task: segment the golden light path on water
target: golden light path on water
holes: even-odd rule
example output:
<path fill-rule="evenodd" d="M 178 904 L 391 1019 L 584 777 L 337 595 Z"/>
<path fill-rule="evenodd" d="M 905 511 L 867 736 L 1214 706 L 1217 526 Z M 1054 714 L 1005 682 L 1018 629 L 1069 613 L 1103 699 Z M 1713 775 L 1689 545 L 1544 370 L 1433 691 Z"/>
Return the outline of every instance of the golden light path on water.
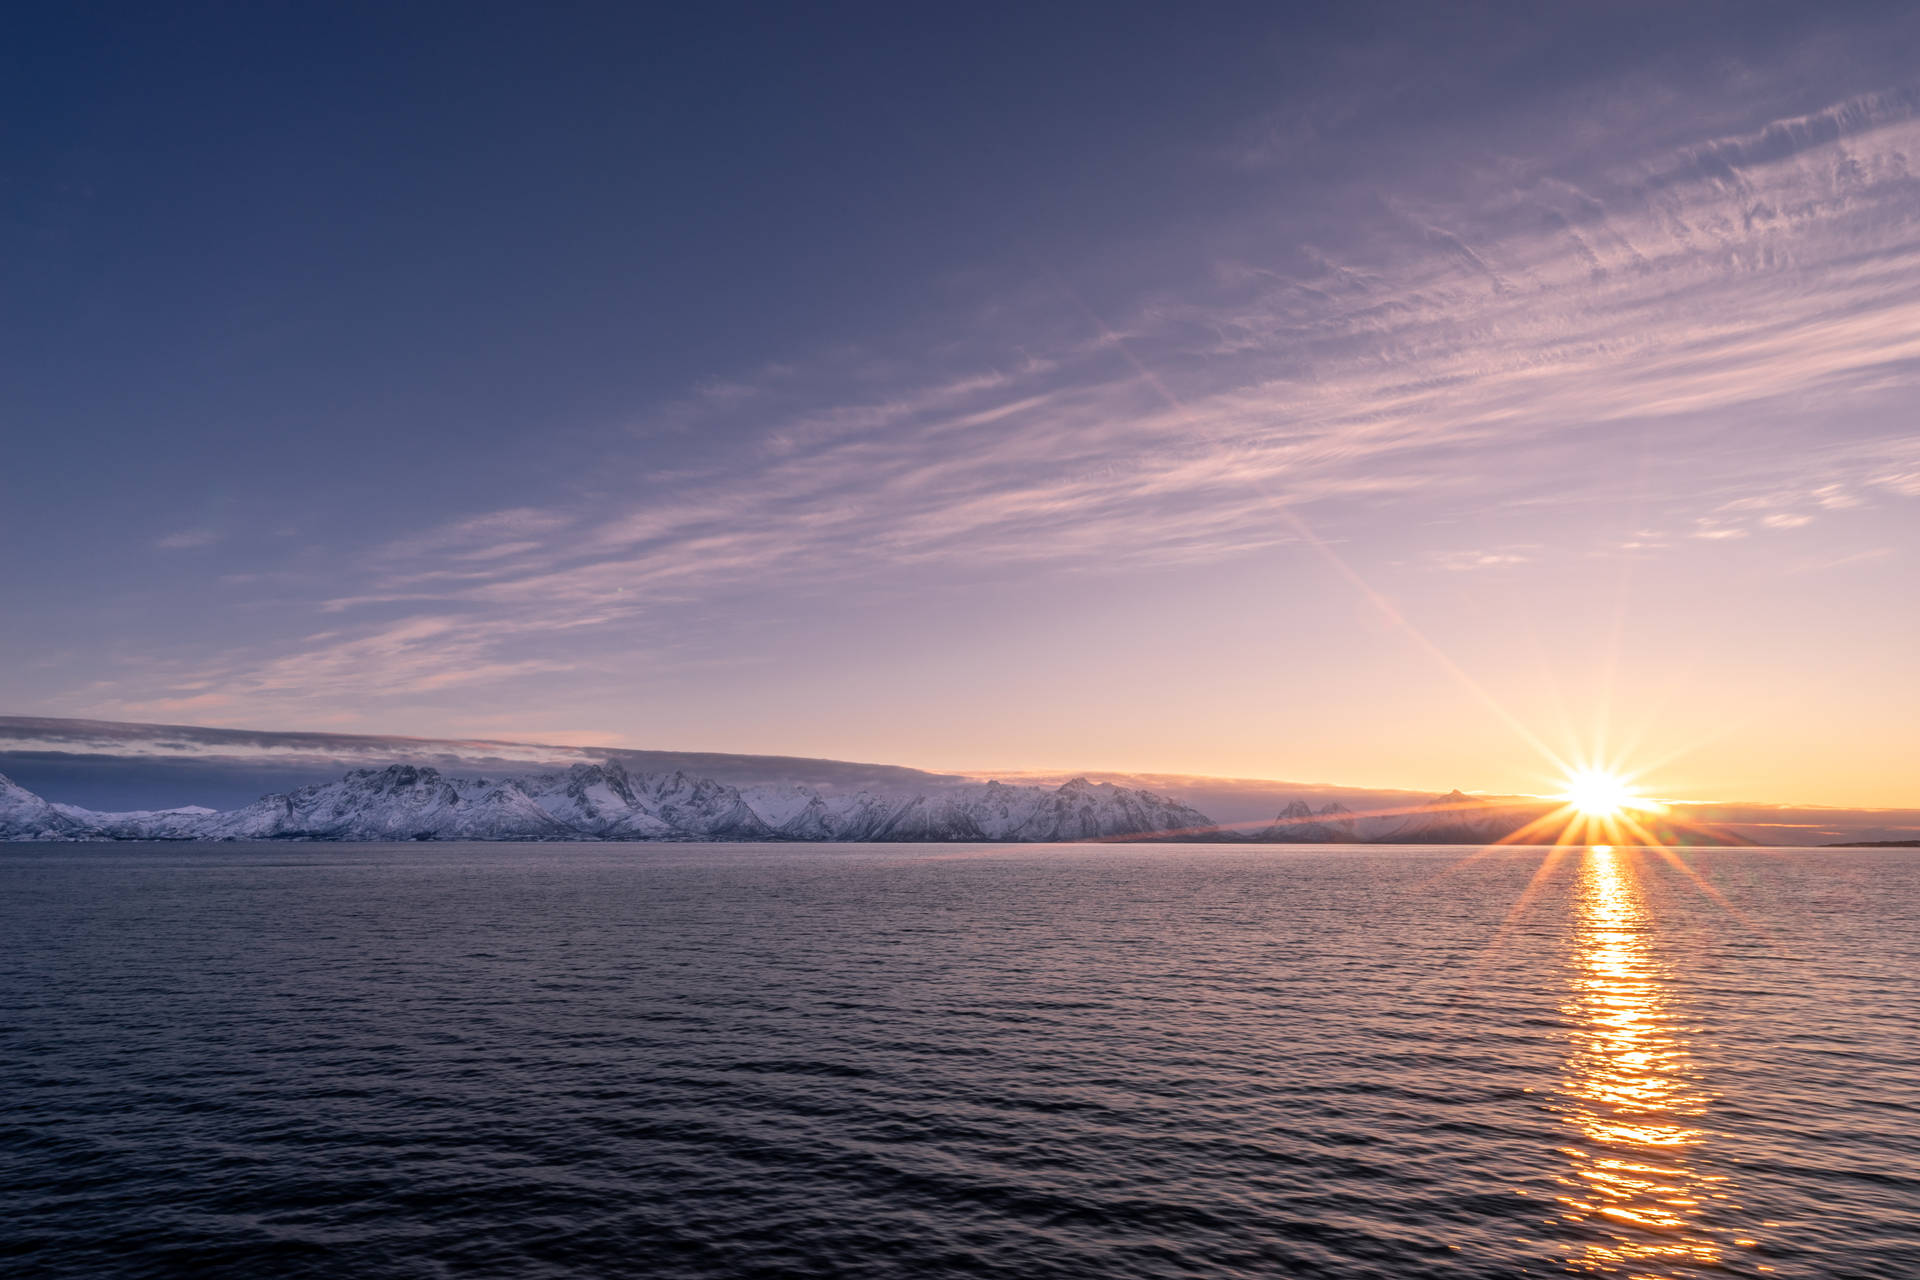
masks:
<path fill-rule="evenodd" d="M 1671 1004 L 1670 987 L 1652 943 L 1652 923 L 1638 883 L 1637 851 L 1597 845 L 1584 851 L 1576 889 L 1572 989 L 1566 1011 L 1575 1030 L 1560 1092 L 1566 1121 L 1575 1131 L 1560 1199 L 1565 1219 L 1598 1237 L 1565 1261 L 1575 1268 L 1612 1275 L 1653 1276 L 1692 1275 L 1724 1267 L 1730 1255 L 1756 1243 L 1713 1229 L 1734 1208 L 1727 1180 L 1702 1168 L 1706 1135 L 1699 1125 L 1710 1101 Z"/>

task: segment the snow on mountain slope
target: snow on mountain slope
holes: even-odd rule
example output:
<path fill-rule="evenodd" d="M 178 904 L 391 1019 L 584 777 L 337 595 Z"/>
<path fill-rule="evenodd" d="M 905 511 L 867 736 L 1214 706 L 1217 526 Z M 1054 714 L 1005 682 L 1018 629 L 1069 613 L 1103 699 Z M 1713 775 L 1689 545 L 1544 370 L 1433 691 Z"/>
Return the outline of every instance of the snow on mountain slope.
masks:
<path fill-rule="evenodd" d="M 199 806 L 187 806 L 169 809 L 117 812 L 97 812 L 56 802 L 52 807 L 98 833 L 98 839 L 197 839 L 208 817 L 216 816 L 217 811 Z"/>
<path fill-rule="evenodd" d="M 264 798 L 245 808 L 206 818 L 202 834 L 191 838 L 230 840 L 293 838 L 339 840 L 478 839 L 484 840 L 579 839 L 583 833 L 550 816 L 514 783 L 446 778 L 431 768 L 397 764 L 382 770 L 358 770 L 337 781 Z"/>
<path fill-rule="evenodd" d="M 744 799 L 780 838 L 852 841 L 937 841 L 988 840 L 1018 842 L 1069 841 L 1137 835 L 1168 834 L 1211 827 L 1211 821 L 1194 809 L 1144 791 L 1076 779 L 1058 788 L 1007 785 L 996 781 L 905 795 L 876 795 L 868 791 L 828 796 L 804 787 L 758 787 L 744 793 Z"/>
<path fill-rule="evenodd" d="M 1210 819 L 1192 808 L 1148 792 L 1076 778 L 1051 791 L 989 782 L 982 787 L 972 807 L 991 839 L 1066 841 L 1144 834 L 1190 833 L 1213 827 Z"/>
<path fill-rule="evenodd" d="M 1061 841 L 1189 832 L 1211 826 L 1204 814 L 1153 793 L 1081 779 L 1053 788 L 986 783 L 915 793 L 826 795 L 802 786 L 760 786 L 747 791 L 681 772 L 630 775 L 616 761 L 501 779 L 447 777 L 431 767 L 400 765 L 352 772 L 337 781 L 299 788 L 226 813 L 195 808 L 111 815 L 51 804 L 9 782 L 0 787 L 0 837 L 12 839 L 614 840 Z"/>
<path fill-rule="evenodd" d="M 642 801 L 626 771 L 617 763 L 576 765 L 563 772 L 542 773 L 521 779 L 519 785 L 541 810 L 556 820 L 581 832 L 608 839 L 647 839 L 672 838 L 676 829 Z"/>
<path fill-rule="evenodd" d="M 819 812 L 825 809 L 825 799 L 816 791 L 806 786 L 769 784 L 750 787 L 741 791 L 742 798 L 760 819 L 775 830 L 781 830 L 810 812 Z"/>
<path fill-rule="evenodd" d="M 85 811 L 52 804 L 0 774 L 0 840 L 22 841 L 102 839 L 107 838 L 92 820 L 95 816 Z"/>
<path fill-rule="evenodd" d="M 748 806 L 737 789 L 708 779 L 696 779 L 677 771 L 672 774 L 643 774 L 636 784 L 636 795 L 657 815 L 676 831 L 711 839 L 730 840 L 759 840 L 773 838 L 775 832 Z"/>

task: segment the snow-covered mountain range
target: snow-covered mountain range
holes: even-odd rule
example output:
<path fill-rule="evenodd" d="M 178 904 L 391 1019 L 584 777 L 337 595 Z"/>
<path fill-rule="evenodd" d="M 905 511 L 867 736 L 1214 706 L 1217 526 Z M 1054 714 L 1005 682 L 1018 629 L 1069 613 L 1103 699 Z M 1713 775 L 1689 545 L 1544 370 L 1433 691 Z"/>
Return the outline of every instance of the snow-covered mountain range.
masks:
<path fill-rule="evenodd" d="M 1197 810 L 1148 791 L 1077 779 L 1055 788 L 989 782 L 929 792 L 829 793 L 798 785 L 740 788 L 679 772 L 634 774 L 611 762 L 502 778 L 461 778 L 411 764 L 355 771 L 338 780 L 268 796 L 237 810 L 193 808 L 108 814 L 49 802 L 0 776 L 0 839 L 13 840 L 531 840 L 1074 841 L 1120 837 L 1171 836 L 1209 829 L 1212 822 Z"/>
<path fill-rule="evenodd" d="M 1315 809 L 1302 798 L 1287 803 L 1270 824 L 1221 826 L 1193 807 L 1145 789 L 1077 778 L 1058 786 L 966 782 L 945 787 L 836 789 L 790 783 L 738 786 L 681 772 L 638 772 L 609 761 L 499 777 L 462 777 L 413 763 L 353 771 L 338 780 L 269 795 L 241 808 L 221 811 L 200 807 L 106 813 L 46 800 L 0 775 L 0 841 L 241 840 L 393 841 L 405 840 L 554 841 L 1067 842 L 1112 839 L 1249 843 L 1486 845 L 1506 838 L 1554 807 L 1546 801 L 1486 800 L 1456 791 L 1424 801 L 1355 814 L 1336 802 Z M 1743 843 L 1740 836 L 1688 823 L 1674 829 L 1647 817 L 1660 840 L 1678 843 Z"/>

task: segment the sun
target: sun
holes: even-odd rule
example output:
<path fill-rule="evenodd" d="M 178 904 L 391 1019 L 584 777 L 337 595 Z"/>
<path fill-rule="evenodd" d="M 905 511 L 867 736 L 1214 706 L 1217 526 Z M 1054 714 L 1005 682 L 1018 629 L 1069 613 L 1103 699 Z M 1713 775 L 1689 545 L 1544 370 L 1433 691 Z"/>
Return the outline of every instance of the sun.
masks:
<path fill-rule="evenodd" d="M 1620 775 L 1597 769 L 1581 769 L 1570 775 L 1562 798 L 1581 815 L 1596 819 L 1608 819 L 1616 817 L 1629 808 L 1637 807 L 1638 797 L 1628 781 Z"/>

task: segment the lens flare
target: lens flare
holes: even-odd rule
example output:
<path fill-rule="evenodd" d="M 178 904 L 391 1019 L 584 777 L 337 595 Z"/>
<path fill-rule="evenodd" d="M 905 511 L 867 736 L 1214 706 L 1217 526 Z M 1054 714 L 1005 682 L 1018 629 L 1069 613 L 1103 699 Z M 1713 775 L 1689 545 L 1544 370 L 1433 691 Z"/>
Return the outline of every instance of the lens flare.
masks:
<path fill-rule="evenodd" d="M 1567 780 L 1565 791 L 1560 798 L 1581 815 L 1593 819 L 1608 819 L 1617 817 L 1626 810 L 1638 806 L 1640 798 L 1625 777 L 1604 770 L 1586 769 L 1574 772 Z"/>

